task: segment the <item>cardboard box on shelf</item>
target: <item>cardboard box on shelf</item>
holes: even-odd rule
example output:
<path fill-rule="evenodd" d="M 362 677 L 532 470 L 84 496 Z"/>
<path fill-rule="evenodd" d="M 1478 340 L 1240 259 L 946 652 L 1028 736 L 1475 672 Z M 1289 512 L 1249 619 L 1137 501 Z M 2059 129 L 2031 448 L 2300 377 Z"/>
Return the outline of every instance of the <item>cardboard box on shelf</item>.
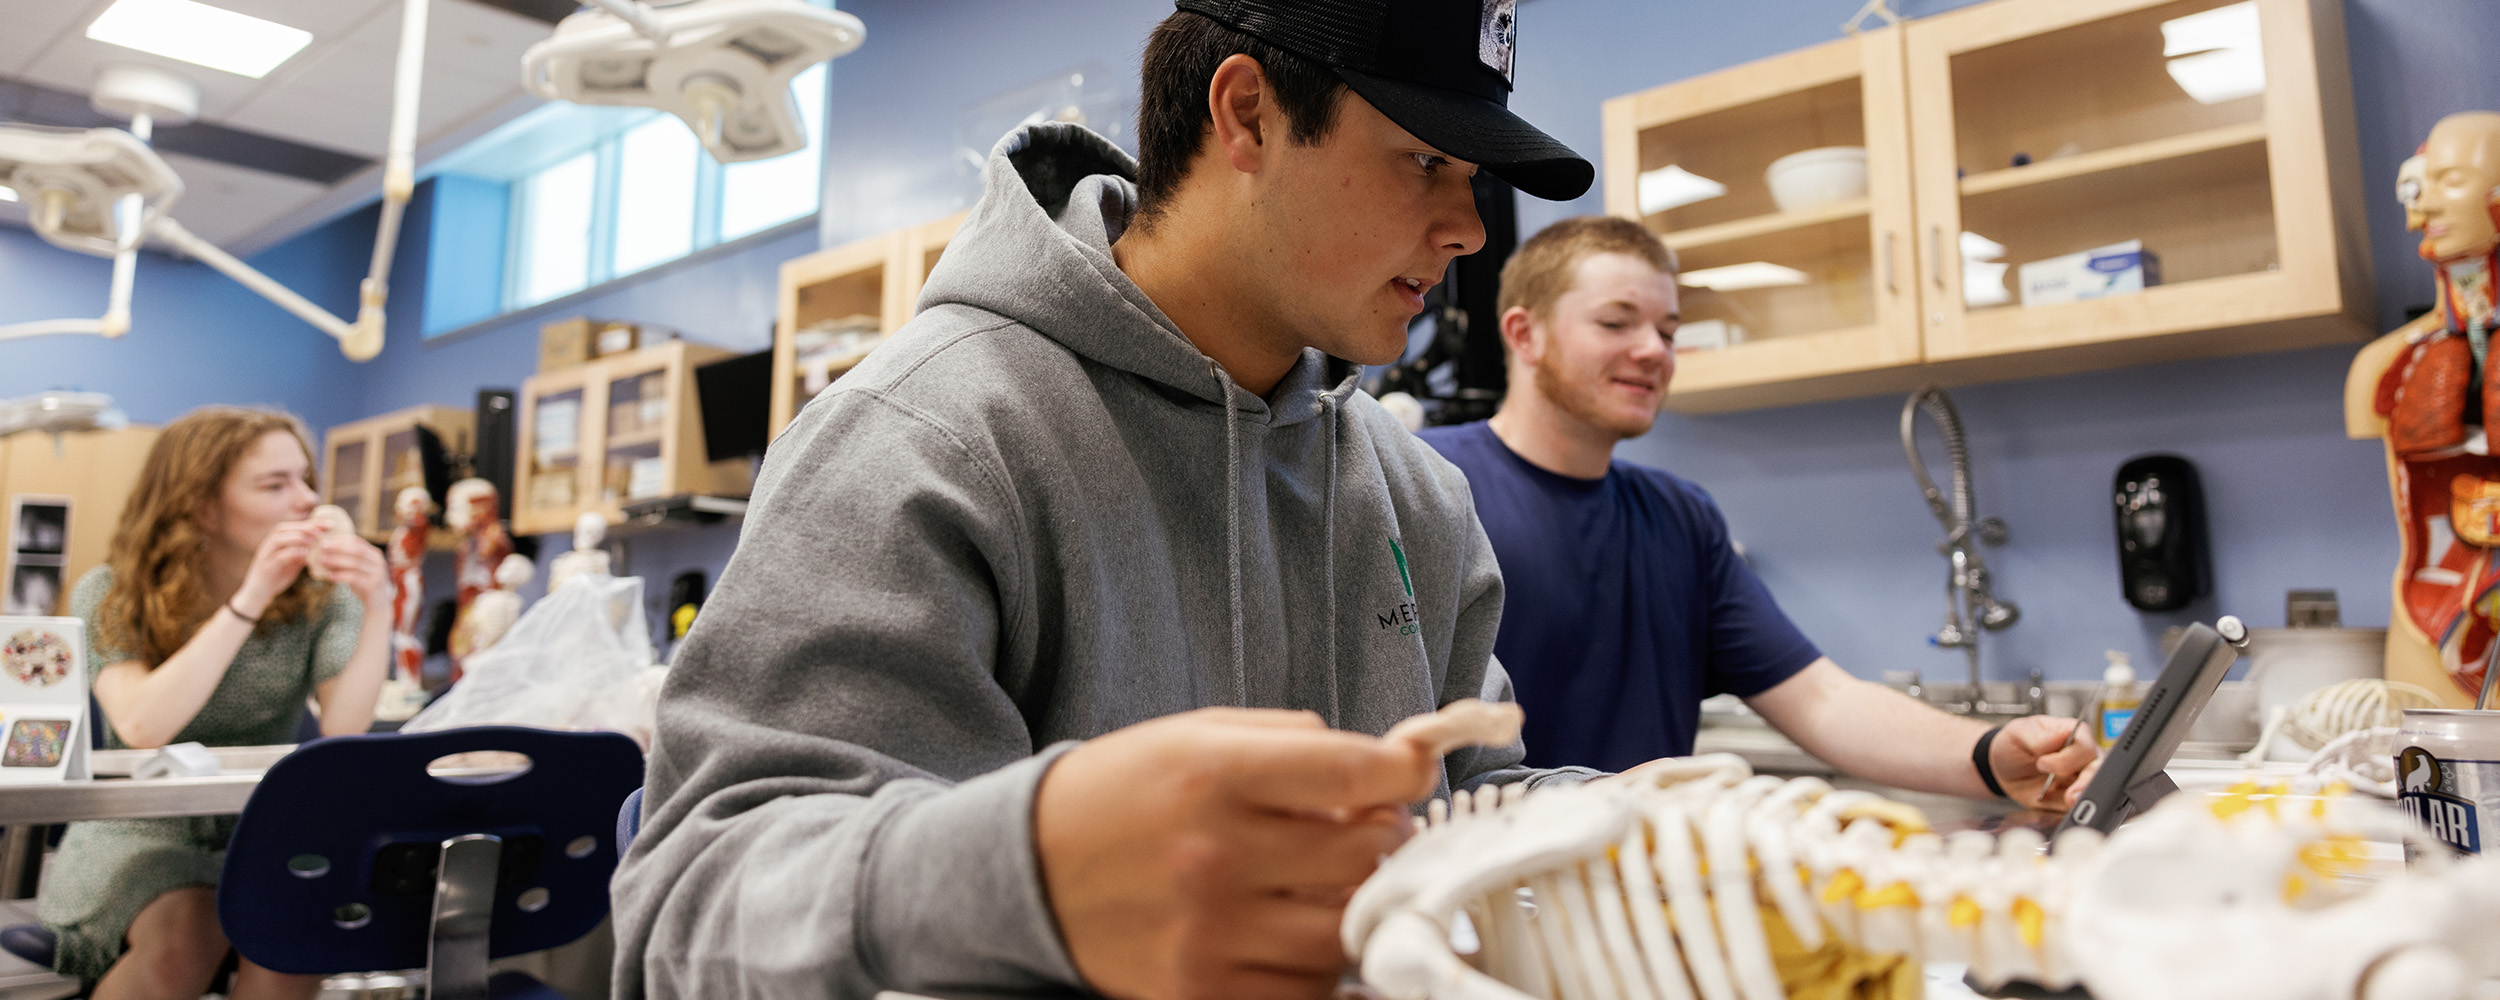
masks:
<path fill-rule="evenodd" d="M 592 353 L 594 357 L 604 357 L 629 352 L 641 346 L 640 328 L 633 323 L 609 321 L 599 325 L 592 335 Z"/>
<path fill-rule="evenodd" d="M 541 331 L 538 372 L 542 374 L 577 367 L 588 362 L 593 355 L 592 329 L 595 321 L 585 317 L 573 317 L 544 324 Z"/>
<path fill-rule="evenodd" d="M 2160 283 L 2158 257 L 2142 248 L 2141 241 L 2133 240 L 2072 254 L 2023 264 L 2018 269 L 2024 307 L 2060 304 L 2138 292 Z"/>

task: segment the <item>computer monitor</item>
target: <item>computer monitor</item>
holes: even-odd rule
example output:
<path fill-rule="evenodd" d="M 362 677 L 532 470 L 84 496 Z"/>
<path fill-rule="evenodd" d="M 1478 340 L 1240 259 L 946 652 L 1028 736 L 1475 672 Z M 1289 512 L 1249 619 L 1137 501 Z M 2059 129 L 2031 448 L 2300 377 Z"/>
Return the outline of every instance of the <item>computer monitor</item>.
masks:
<path fill-rule="evenodd" d="M 2166 766 L 2236 658 L 2236 649 L 2246 645 L 2248 630 L 2236 617 L 2223 616 L 2213 628 L 2200 623 L 2189 626 L 2126 728 L 2106 756 L 2096 776 L 2059 825 L 2058 832 L 2081 825 L 2109 834 L 2129 817 L 2144 810 L 2178 788 L 2165 773 Z"/>
<path fill-rule="evenodd" d="M 717 462 L 761 454 L 769 442 L 769 403 L 772 394 L 773 350 L 767 350 L 702 365 L 695 369 L 696 394 L 708 461 Z"/>

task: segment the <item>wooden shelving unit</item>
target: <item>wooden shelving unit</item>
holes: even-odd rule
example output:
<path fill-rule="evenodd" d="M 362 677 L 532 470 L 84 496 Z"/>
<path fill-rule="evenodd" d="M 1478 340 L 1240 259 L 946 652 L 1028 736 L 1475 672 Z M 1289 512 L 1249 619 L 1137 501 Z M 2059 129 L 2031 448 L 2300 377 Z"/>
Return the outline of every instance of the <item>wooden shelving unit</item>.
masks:
<path fill-rule="evenodd" d="M 435 433 L 447 455 L 466 455 L 474 452 L 474 412 L 451 407 L 423 405 L 328 428 L 323 435 L 321 481 L 322 500 L 347 510 L 362 536 L 381 544 L 397 524 L 392 504 L 405 487 L 426 487 L 416 429 L 421 426 Z M 443 526 L 438 512 L 429 544 L 441 549 L 457 541 Z M 445 498 L 434 496 L 438 508 Z"/>
<path fill-rule="evenodd" d="M 1682 352 L 1668 407 L 1691 412 L 1752 408 L 1957 383 L 2360 340 L 2371 332 L 2366 241 L 2339 0 L 1998 0 L 1608 101 L 1605 109 L 1607 210 L 1642 221 L 1679 252 L 1686 270 L 1763 260 L 1805 273 L 1806 283 L 1728 293 L 1685 288 L 1685 320 L 1721 319 L 1747 327 L 1747 340 L 1722 351 Z M 2024 307 L 2016 279 L 2020 265 L 2135 239 L 2159 259 L 2160 284 L 2133 295 Z M 2164 25 L 2194 15 L 2255 25 L 2235 42 L 2264 66 L 2259 92 L 2191 95 L 2164 55 Z M 1868 149 L 1867 198 L 1785 213 L 1770 202 L 1762 171 L 1780 155 L 1831 144 Z M 1637 204 L 1637 176 L 1672 165 L 1725 185 L 1725 195 L 1646 215 Z M 2006 271 L 2006 303 L 1963 284 L 1993 263 Z M 2000 260 L 1964 260 L 1965 233 L 2005 248 Z"/>
<path fill-rule="evenodd" d="M 776 328 L 770 433 L 776 437 L 813 394 L 811 382 L 839 378 L 912 317 L 923 285 L 965 217 L 961 213 L 925 224 L 882 234 L 785 262 L 780 271 L 780 306 Z M 870 342 L 831 354 L 803 351 L 800 341 L 811 326 L 854 319 L 876 334 Z"/>
<path fill-rule="evenodd" d="M 530 378 L 521 389 L 512 522 L 515 534 L 569 533 L 582 511 L 599 511 L 613 524 L 622 522 L 625 503 L 686 494 L 744 497 L 750 486 L 746 461 L 707 462 L 693 372 L 698 365 L 732 356 L 733 352 L 683 341 L 672 341 Z"/>

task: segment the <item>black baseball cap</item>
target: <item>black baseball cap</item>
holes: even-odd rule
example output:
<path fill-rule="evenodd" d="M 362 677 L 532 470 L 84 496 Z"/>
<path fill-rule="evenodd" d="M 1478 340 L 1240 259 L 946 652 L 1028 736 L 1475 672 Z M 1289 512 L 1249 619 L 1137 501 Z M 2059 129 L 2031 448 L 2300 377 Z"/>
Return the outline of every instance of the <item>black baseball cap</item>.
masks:
<path fill-rule="evenodd" d="M 1588 191 L 1595 171 L 1587 160 L 1507 109 L 1514 65 L 1517 0 L 1176 0 L 1177 9 L 1203 15 L 1225 26 L 1325 66 L 1390 120 L 1443 152 L 1481 166 L 1522 191 L 1547 200 L 1570 200 Z"/>

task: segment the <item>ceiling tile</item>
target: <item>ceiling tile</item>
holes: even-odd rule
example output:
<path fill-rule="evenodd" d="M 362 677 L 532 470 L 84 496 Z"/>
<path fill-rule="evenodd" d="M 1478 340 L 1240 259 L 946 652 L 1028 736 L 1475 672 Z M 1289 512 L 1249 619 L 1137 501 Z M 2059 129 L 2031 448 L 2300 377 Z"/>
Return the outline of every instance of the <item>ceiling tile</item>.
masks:
<path fill-rule="evenodd" d="M 75 27 L 84 21 L 93 4 L 79 0 L 52 0 L 38 3 L 0 3 L 0 75 L 18 75 L 49 45 L 64 36 L 76 37 Z"/>
<path fill-rule="evenodd" d="M 521 74 L 521 56 L 528 47 L 552 35 L 552 27 L 542 22 L 463 0 L 435 0 L 429 9 L 426 60 L 429 79 L 442 71 L 501 84 L 518 84 Z M 355 42 L 396 49 L 400 33 L 397 15 L 372 19 L 351 36 Z"/>
<path fill-rule="evenodd" d="M 260 81 L 225 72 L 87 39 L 80 35 L 65 39 L 39 55 L 23 72 L 23 79 L 82 94 L 90 92 L 98 68 L 114 63 L 135 63 L 161 67 L 196 83 L 201 89 L 201 117 L 214 119 L 228 112 L 258 87 Z"/>
<path fill-rule="evenodd" d="M 364 21 L 387 8 L 395 14 L 399 7 L 399 0 L 201 0 L 214 6 L 261 18 L 310 32 L 316 36 L 316 43 L 344 36 L 361 26 Z"/>
<path fill-rule="evenodd" d="M 393 78 L 393 52 L 345 40 L 309 60 L 285 81 L 265 88 L 221 120 L 222 124 L 367 156 L 380 156 L 387 133 Z"/>
<path fill-rule="evenodd" d="M 187 228 L 208 241 L 222 245 L 252 233 L 270 221 L 321 194 L 326 188 L 311 182 L 175 154 L 164 154 L 164 159 L 185 182 L 185 193 L 171 214 Z"/>

